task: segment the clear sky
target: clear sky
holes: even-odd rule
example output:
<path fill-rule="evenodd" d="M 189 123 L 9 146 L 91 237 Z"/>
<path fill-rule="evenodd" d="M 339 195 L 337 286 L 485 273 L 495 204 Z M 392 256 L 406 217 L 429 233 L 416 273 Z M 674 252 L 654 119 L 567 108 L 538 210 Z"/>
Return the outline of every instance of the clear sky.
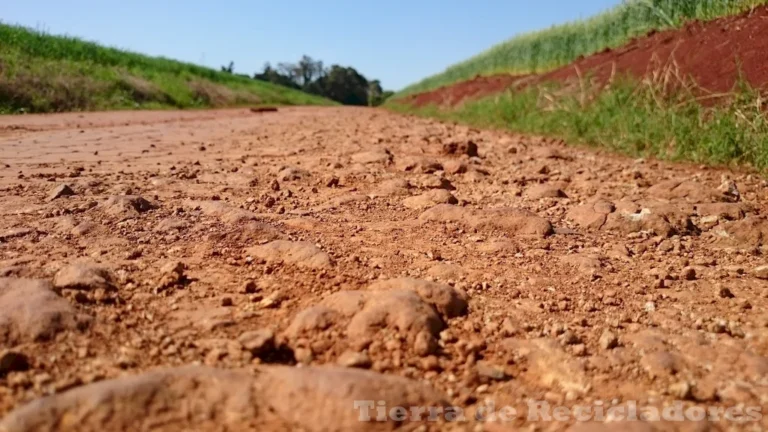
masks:
<path fill-rule="evenodd" d="M 330 0 L 323 1 L 291 0 L 0 0 L 0 20 L 42 29 L 55 34 L 67 34 L 152 55 L 159 55 L 215 67 L 234 61 L 236 72 L 251 74 L 262 69 L 264 62 L 297 61 L 303 53 L 322 60 L 328 65 L 335 63 L 354 67 L 370 79 L 380 79 L 385 88 L 396 90 L 442 70 L 516 34 L 595 14 L 620 2 L 616 0 Z"/>

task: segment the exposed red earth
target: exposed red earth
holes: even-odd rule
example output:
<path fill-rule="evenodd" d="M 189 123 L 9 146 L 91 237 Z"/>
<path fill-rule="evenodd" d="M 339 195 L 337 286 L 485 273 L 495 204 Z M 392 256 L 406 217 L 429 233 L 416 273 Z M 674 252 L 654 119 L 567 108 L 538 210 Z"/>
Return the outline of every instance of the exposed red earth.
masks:
<path fill-rule="evenodd" d="M 454 106 L 466 100 L 494 94 L 516 85 L 524 86 L 538 83 L 558 81 L 562 82 L 588 75 L 605 84 L 612 76 L 626 75 L 641 77 L 672 67 L 681 77 L 692 79 L 704 92 L 721 93 L 731 91 L 740 76 L 753 86 L 763 90 L 768 82 L 768 62 L 765 57 L 768 52 L 768 7 L 761 7 L 744 14 L 706 22 L 691 22 L 681 29 L 656 32 L 635 39 L 621 48 L 605 51 L 586 57 L 564 67 L 531 78 L 505 74 L 483 77 L 407 97 L 405 101 L 415 106 L 434 104 L 445 106 Z"/>
<path fill-rule="evenodd" d="M 281 108 L 279 112 L 255 114 L 247 110 L 184 112 L 122 112 L 0 118 L 0 417 L 0 431 L 238 431 L 519 430 L 620 431 L 765 430 L 768 426 L 768 268 L 766 260 L 768 189 L 763 179 L 746 173 L 625 158 L 545 140 L 474 129 L 361 108 Z M 683 422 L 668 418 L 628 422 L 598 414 L 610 407 L 628 411 L 634 405 L 645 410 L 680 407 Z M 453 423 L 448 416 L 411 415 L 413 409 L 461 408 L 465 419 Z M 516 410 L 485 424 L 473 418 L 489 404 Z M 359 421 L 369 415 L 375 419 L 380 402 L 388 409 L 405 407 L 407 417 L 388 411 L 381 421 Z M 718 416 L 696 420 L 701 408 Z M 586 424 L 576 410 L 589 407 Z"/>

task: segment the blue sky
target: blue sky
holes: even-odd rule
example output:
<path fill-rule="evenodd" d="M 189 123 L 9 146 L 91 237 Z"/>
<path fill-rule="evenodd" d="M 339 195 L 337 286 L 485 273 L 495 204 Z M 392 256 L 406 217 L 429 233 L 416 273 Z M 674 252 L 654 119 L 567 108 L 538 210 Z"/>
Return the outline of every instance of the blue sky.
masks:
<path fill-rule="evenodd" d="M 265 62 L 296 61 L 303 53 L 322 60 L 328 65 L 334 63 L 353 66 L 370 79 L 379 78 L 385 88 L 396 90 L 442 70 L 516 34 L 591 15 L 617 4 L 619 0 L 337 0 L 320 1 L 300 0 L 126 0 L 0 0 L 0 20 L 43 29 L 51 33 L 74 35 L 105 44 L 153 55 L 160 55 L 215 67 L 234 61 L 236 72 L 251 74 L 261 68 Z"/>

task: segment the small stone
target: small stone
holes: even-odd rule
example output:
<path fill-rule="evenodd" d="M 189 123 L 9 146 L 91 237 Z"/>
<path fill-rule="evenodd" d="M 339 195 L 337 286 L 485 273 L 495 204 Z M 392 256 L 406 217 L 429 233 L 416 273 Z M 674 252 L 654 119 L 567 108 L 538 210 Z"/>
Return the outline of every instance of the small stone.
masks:
<path fill-rule="evenodd" d="M 576 344 L 578 345 L 573 345 L 572 350 L 574 356 L 580 357 L 586 355 L 587 351 L 586 346 L 585 344 Z"/>
<path fill-rule="evenodd" d="M 77 195 L 74 191 L 69 185 L 65 184 L 61 184 L 51 191 L 49 198 L 49 202 L 63 197 Z"/>
<path fill-rule="evenodd" d="M 467 164 L 460 160 L 449 160 L 443 163 L 443 167 L 444 171 L 448 174 L 459 174 L 467 172 Z"/>
<path fill-rule="evenodd" d="M 417 355 L 424 357 L 433 354 L 437 351 L 438 347 L 437 341 L 426 331 L 423 331 L 418 334 L 414 343 L 414 350 Z"/>
<path fill-rule="evenodd" d="M 693 396 L 692 389 L 691 385 L 687 382 L 684 381 L 670 385 L 668 390 L 670 395 L 676 399 L 681 400 L 691 400 Z"/>
<path fill-rule="evenodd" d="M 339 177 L 335 176 L 331 176 L 325 180 L 325 185 L 330 188 L 335 187 L 339 185 L 340 181 Z"/>
<path fill-rule="evenodd" d="M 260 305 L 265 308 L 278 308 L 284 299 L 284 297 L 281 292 L 277 291 L 264 298 L 260 303 Z"/>
<path fill-rule="evenodd" d="M 439 335 L 441 341 L 442 341 L 446 343 L 451 343 L 456 341 L 456 338 L 454 334 L 448 329 L 441 331 Z"/>
<path fill-rule="evenodd" d="M 270 185 L 271 189 L 276 192 L 279 191 L 280 191 L 280 186 L 279 182 L 275 179 L 273 179 Z"/>
<path fill-rule="evenodd" d="M 182 262 L 178 261 L 172 261 L 165 264 L 161 269 L 161 273 L 166 274 L 175 274 L 179 276 L 183 275 L 186 267 Z"/>
<path fill-rule="evenodd" d="M 505 380 L 508 378 L 503 368 L 486 363 L 486 362 L 477 362 L 476 369 L 479 376 L 499 381 Z"/>
<path fill-rule="evenodd" d="M 436 371 L 440 370 L 440 366 L 438 358 L 434 355 L 430 355 L 422 359 L 421 364 L 421 368 L 425 371 Z"/>
<path fill-rule="evenodd" d="M 602 334 L 599 340 L 600 347 L 606 350 L 612 349 L 618 346 L 618 341 L 619 343 L 617 336 L 613 332 L 606 330 Z"/>
<path fill-rule="evenodd" d="M 186 280 L 185 271 L 186 267 L 181 261 L 170 261 L 163 266 L 160 271 L 160 276 L 155 288 L 155 292 L 158 293 L 174 286 L 183 284 Z"/>
<path fill-rule="evenodd" d="M 763 265 L 765 266 L 760 266 L 754 269 L 753 273 L 755 277 L 760 279 L 767 280 L 768 280 L 768 265 Z"/>
<path fill-rule="evenodd" d="M 697 276 L 696 274 L 696 270 L 692 267 L 688 267 L 684 268 L 681 274 L 682 279 L 689 281 L 695 280 Z"/>
<path fill-rule="evenodd" d="M 59 290 L 68 289 L 88 291 L 93 291 L 98 289 L 102 289 L 110 291 L 116 290 L 115 277 L 109 268 L 87 263 L 75 263 L 58 271 L 53 280 L 54 287 Z"/>
<path fill-rule="evenodd" d="M 240 342 L 244 349 L 252 353 L 254 356 L 259 357 L 273 350 L 275 346 L 275 337 L 274 332 L 268 329 L 262 329 L 260 330 L 250 331 L 243 333 L 238 337 L 238 341 Z"/>
<path fill-rule="evenodd" d="M 350 351 L 346 351 L 341 354 L 337 360 L 337 364 L 345 367 L 366 369 L 371 368 L 372 362 L 369 356 L 365 353 Z"/>
<path fill-rule="evenodd" d="M 296 348 L 294 351 L 294 357 L 296 361 L 302 364 L 307 364 L 311 363 L 313 359 L 313 355 L 311 350 L 307 348 Z"/>
<path fill-rule="evenodd" d="M 560 338 L 562 344 L 565 345 L 572 345 L 579 344 L 581 341 L 579 337 L 574 333 L 571 331 L 567 331 L 561 335 Z"/>
<path fill-rule="evenodd" d="M 727 330 L 727 322 L 721 319 L 719 319 L 712 322 L 707 326 L 707 330 L 712 333 L 719 334 L 725 333 Z"/>
<path fill-rule="evenodd" d="M 0 377 L 5 377 L 8 373 L 13 372 L 25 371 L 30 368 L 29 359 L 25 354 L 13 351 L 4 351 L 0 356 Z"/>
<path fill-rule="evenodd" d="M 233 301 L 231 297 L 223 297 L 221 303 L 222 306 L 225 307 L 229 307 L 233 306 Z"/>
<path fill-rule="evenodd" d="M 729 288 L 726 287 L 721 285 L 717 285 L 716 287 L 716 291 L 717 295 L 721 298 L 728 299 L 736 297 L 734 295 Z"/>
<path fill-rule="evenodd" d="M 248 294 L 253 294 L 257 292 L 258 288 L 257 284 L 254 281 L 250 280 L 246 282 L 245 282 L 243 286 L 242 285 L 241 293 Z"/>

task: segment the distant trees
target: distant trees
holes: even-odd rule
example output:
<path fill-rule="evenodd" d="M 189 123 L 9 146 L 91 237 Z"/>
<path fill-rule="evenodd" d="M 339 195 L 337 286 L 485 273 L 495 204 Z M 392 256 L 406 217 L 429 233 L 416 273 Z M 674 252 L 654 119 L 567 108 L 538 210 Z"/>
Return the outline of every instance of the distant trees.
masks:
<path fill-rule="evenodd" d="M 262 73 L 256 73 L 253 78 L 257 80 L 265 81 L 280 85 L 297 89 L 301 89 L 299 85 L 295 83 L 293 76 L 286 74 L 280 64 L 277 69 L 273 68 L 270 63 L 265 63 Z"/>
<path fill-rule="evenodd" d="M 322 62 L 304 54 L 297 63 L 280 62 L 274 68 L 268 61 L 263 67 L 262 71 L 254 74 L 253 79 L 272 83 L 300 90 L 328 98 L 346 105 L 379 106 L 395 93 L 390 91 L 384 91 L 379 80 L 369 80 L 352 67 L 345 67 L 338 65 L 327 67 Z M 234 74 L 234 62 L 230 62 L 227 66 L 221 66 L 221 71 L 227 73 Z"/>
<path fill-rule="evenodd" d="M 254 79 L 265 81 L 301 90 L 328 98 L 346 105 L 364 105 L 377 106 L 383 103 L 393 92 L 383 91 L 379 80 L 370 81 L 352 67 L 345 67 L 338 65 L 332 65 L 327 69 L 322 62 L 305 55 L 296 63 L 279 63 L 275 69 L 267 62 L 262 71 L 254 75 Z"/>

